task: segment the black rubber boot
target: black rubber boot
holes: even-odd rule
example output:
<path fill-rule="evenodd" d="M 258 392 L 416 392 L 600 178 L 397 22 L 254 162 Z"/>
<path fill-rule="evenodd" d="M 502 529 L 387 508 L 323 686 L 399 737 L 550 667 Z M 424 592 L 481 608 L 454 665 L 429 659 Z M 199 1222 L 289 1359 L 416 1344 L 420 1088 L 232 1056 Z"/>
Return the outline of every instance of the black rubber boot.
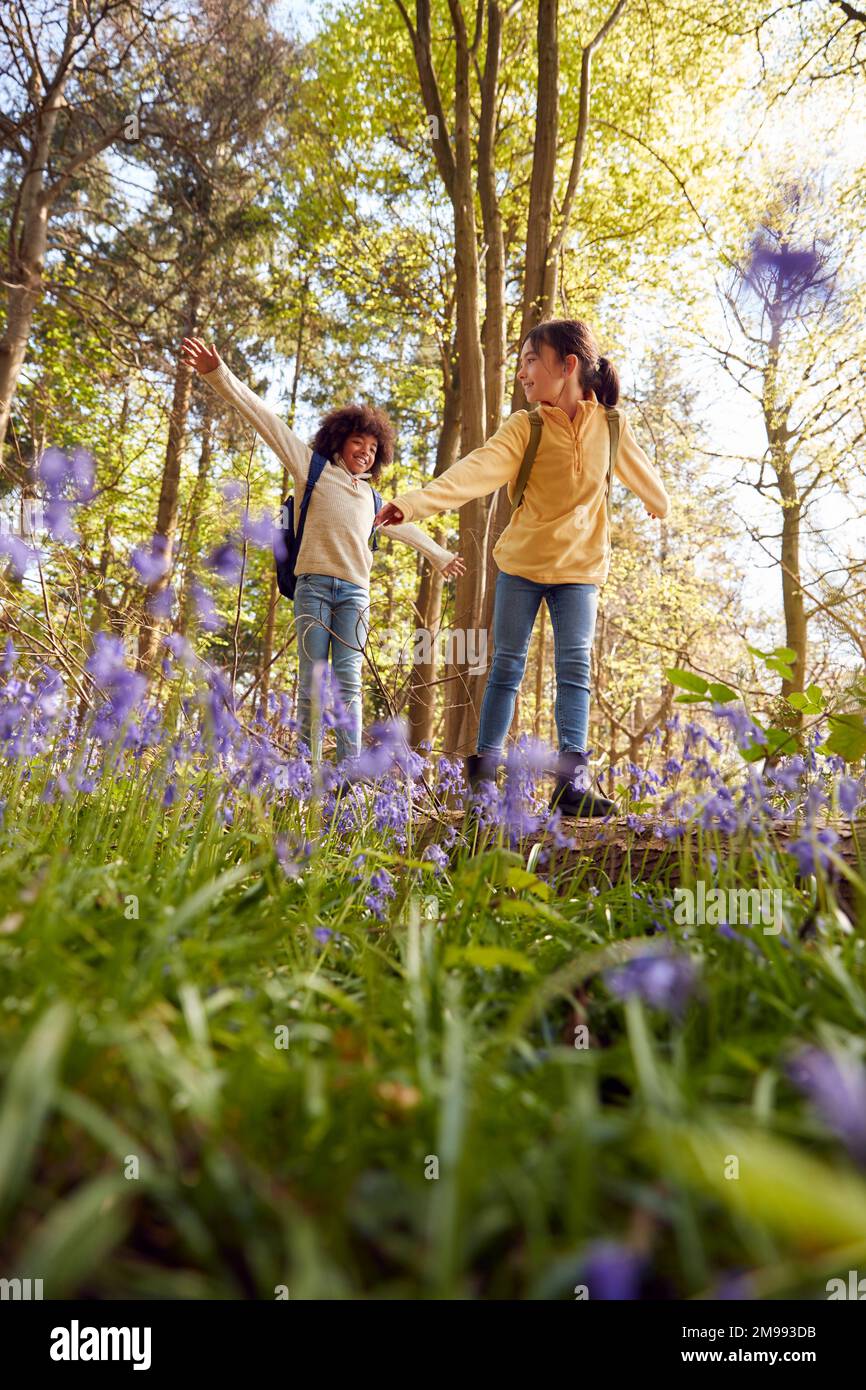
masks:
<path fill-rule="evenodd" d="M 484 782 L 496 783 L 497 761 L 493 754 L 477 753 L 466 757 L 465 762 L 465 772 L 471 793 L 477 793 Z"/>
<path fill-rule="evenodd" d="M 605 816 L 616 810 L 616 804 L 602 795 L 596 788 L 588 764 L 588 755 L 584 752 L 564 752 L 559 755 L 557 766 L 558 773 L 555 788 L 550 801 L 550 810 L 558 809 L 562 815 L 584 818 Z"/>

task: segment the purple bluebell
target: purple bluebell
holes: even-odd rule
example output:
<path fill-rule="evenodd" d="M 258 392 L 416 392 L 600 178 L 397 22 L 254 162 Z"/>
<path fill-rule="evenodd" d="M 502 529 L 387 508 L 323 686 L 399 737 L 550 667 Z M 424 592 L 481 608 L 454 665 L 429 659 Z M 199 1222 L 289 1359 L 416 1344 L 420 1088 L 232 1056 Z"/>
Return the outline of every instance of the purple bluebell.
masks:
<path fill-rule="evenodd" d="M 210 593 L 204 586 L 194 581 L 190 587 L 196 610 L 198 621 L 203 630 L 207 632 L 216 632 L 223 626 L 223 621 L 220 617 Z"/>
<path fill-rule="evenodd" d="M 796 858 L 800 876 L 816 875 L 819 869 L 826 870 L 831 863 L 827 850 L 832 849 L 839 839 L 837 834 L 831 827 L 825 827 L 818 830 L 810 837 L 804 836 L 792 842 L 788 847 L 788 852 Z"/>
<path fill-rule="evenodd" d="M 175 595 L 172 586 L 168 585 L 151 593 L 148 597 L 145 606 L 150 615 L 160 619 L 167 620 L 171 617 Z"/>
<path fill-rule="evenodd" d="M 863 794 L 862 779 L 856 780 L 850 777 L 843 777 L 838 781 L 837 792 L 839 808 L 842 814 L 849 819 L 854 817 L 864 798 Z"/>
<path fill-rule="evenodd" d="M 689 956 L 666 951 L 649 953 L 632 959 L 623 965 L 605 973 L 605 983 L 618 998 L 636 997 L 646 1004 L 677 1016 L 682 1016 L 695 991 L 697 983 L 697 972 L 694 964 Z"/>
<path fill-rule="evenodd" d="M 71 474 L 71 465 L 70 461 L 62 450 L 56 447 L 50 447 L 42 452 L 38 464 L 38 475 L 50 496 L 57 496 L 63 489 L 67 480 Z"/>
<path fill-rule="evenodd" d="M 89 503 L 95 498 L 94 482 L 95 478 L 95 466 L 93 456 L 85 449 L 78 447 L 73 452 L 70 459 L 70 470 L 77 500 L 82 503 Z"/>
<path fill-rule="evenodd" d="M 10 532 L 0 531 L 0 554 L 6 554 L 9 560 L 11 569 L 17 579 L 24 579 L 31 567 L 44 558 L 43 552 L 29 546 L 18 536 Z"/>
<path fill-rule="evenodd" d="M 257 516 L 252 516 L 248 509 L 244 510 L 241 524 L 242 536 L 257 547 L 270 550 L 274 541 L 275 532 L 279 535 L 279 530 L 275 527 L 273 519 L 267 511 L 263 511 Z"/>
<path fill-rule="evenodd" d="M 859 1165 L 866 1165 L 866 1069 L 862 1061 L 851 1056 L 837 1055 L 810 1045 L 799 1051 L 788 1064 L 787 1071 L 794 1084 L 808 1097 L 829 1129 L 839 1136 Z"/>
<path fill-rule="evenodd" d="M 235 545 L 229 541 L 220 545 L 213 550 L 206 561 L 206 566 L 221 579 L 228 584 L 237 585 L 241 577 L 243 565 L 242 555 Z"/>
<path fill-rule="evenodd" d="M 640 1253 L 625 1244 L 609 1240 L 600 1240 L 591 1244 L 586 1251 L 581 1267 L 581 1281 L 586 1285 L 590 1300 L 619 1301 L 631 1301 L 639 1298 L 641 1281 L 645 1265 L 645 1259 Z"/>
<path fill-rule="evenodd" d="M 379 920 L 384 920 L 387 916 L 389 900 L 395 896 L 395 890 L 390 874 L 384 869 L 378 869 L 371 875 L 370 882 L 371 891 L 365 898 L 365 904 Z"/>
<path fill-rule="evenodd" d="M 438 844 L 431 844 L 426 847 L 422 855 L 422 860 L 433 863 L 437 875 L 442 873 L 448 866 L 449 861 L 446 852 Z"/>
<path fill-rule="evenodd" d="M 46 504 L 44 510 L 44 519 L 46 528 L 54 540 L 62 544 L 75 545 L 81 540 L 79 534 L 72 522 L 72 507 L 70 503 L 61 499 L 51 499 Z"/>
<path fill-rule="evenodd" d="M 164 576 L 170 568 L 170 558 L 168 552 L 168 542 L 166 537 L 157 533 L 153 537 L 149 548 L 138 546 L 132 551 L 130 562 L 143 584 L 151 585 Z"/>

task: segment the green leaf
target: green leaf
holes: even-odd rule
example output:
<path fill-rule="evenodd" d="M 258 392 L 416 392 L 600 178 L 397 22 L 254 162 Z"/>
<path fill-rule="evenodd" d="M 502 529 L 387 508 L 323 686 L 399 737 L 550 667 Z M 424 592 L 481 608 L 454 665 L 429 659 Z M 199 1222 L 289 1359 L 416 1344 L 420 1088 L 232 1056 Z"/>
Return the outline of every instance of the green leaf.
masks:
<path fill-rule="evenodd" d="M 714 1129 L 673 1128 L 658 1137 L 659 1156 L 665 1165 L 674 1164 L 680 1178 L 711 1193 L 726 1206 L 759 1229 L 770 1231 L 808 1252 L 866 1239 L 866 1182 L 852 1171 L 817 1159 L 799 1147 L 759 1131 L 738 1130 L 727 1126 Z M 726 1176 L 726 1164 L 730 1155 L 739 1159 L 739 1178 L 731 1181 Z"/>
<path fill-rule="evenodd" d="M 810 708 L 810 701 L 807 695 L 801 692 L 795 691 L 787 696 L 787 701 L 793 709 L 802 711 Z"/>
<path fill-rule="evenodd" d="M 782 676 L 783 679 L 788 680 L 793 679 L 793 670 L 789 665 L 782 661 L 772 657 L 766 659 L 765 663 L 767 667 Z"/>
<path fill-rule="evenodd" d="M 773 652 L 774 656 L 789 664 L 795 662 L 797 654 L 795 650 L 788 647 L 776 647 Z"/>
<path fill-rule="evenodd" d="M 772 753 L 780 752 L 793 755 L 797 749 L 797 741 L 796 736 L 786 730 L 772 727 L 767 730 L 768 750 Z"/>
<path fill-rule="evenodd" d="M 527 889 L 546 898 L 549 891 L 548 885 L 542 883 L 536 874 L 522 867 L 513 866 L 507 869 L 505 875 L 505 886 L 517 890 Z"/>
<path fill-rule="evenodd" d="M 705 694 L 709 687 L 708 682 L 703 678 L 692 672 L 676 668 L 665 668 L 665 675 L 672 685 L 701 694 Z"/>
<path fill-rule="evenodd" d="M 821 749 L 840 756 L 847 762 L 856 762 L 866 754 L 866 722 L 860 714 L 845 714 L 828 717 L 831 732 Z"/>
<path fill-rule="evenodd" d="M 723 683 L 713 682 L 709 682 L 709 694 L 718 702 L 726 703 L 739 698 L 738 693 Z"/>
<path fill-rule="evenodd" d="M 821 707 L 825 704 L 822 688 L 816 684 L 810 684 L 807 688 L 807 694 L 812 704 Z"/>
<path fill-rule="evenodd" d="M 61 1060 L 68 1042 L 73 1016 L 68 1004 L 62 1002 L 54 1005 L 41 1015 L 21 1048 L 9 1071 L 0 1112 L 0 1213 L 8 1208 L 24 1184 L 43 1124 L 54 1103 Z"/>
<path fill-rule="evenodd" d="M 503 967 L 526 974 L 535 974 L 535 968 L 531 961 L 521 952 L 509 948 L 475 945 L 466 947 L 449 947 L 445 954 L 444 963 L 446 967 L 463 964 L 485 969 L 492 969 Z"/>
<path fill-rule="evenodd" d="M 707 697 L 703 695 L 693 694 L 684 694 L 674 697 L 674 703 L 695 703 L 704 702 Z"/>
<path fill-rule="evenodd" d="M 129 1223 L 129 1201 L 136 1184 L 118 1175 L 103 1175 L 74 1189 L 70 1195 L 54 1205 L 31 1236 L 21 1258 L 21 1269 L 46 1272 L 46 1296 L 55 1299 L 74 1297 L 81 1284 L 101 1268 L 107 1258 L 125 1236 Z"/>
<path fill-rule="evenodd" d="M 496 912 L 502 916 L 517 918 L 528 918 L 533 920 L 550 922 L 559 926 L 564 925 L 563 919 L 559 913 L 545 903 L 538 901 L 530 901 L 523 899 L 504 899 L 496 904 Z"/>
<path fill-rule="evenodd" d="M 768 751 L 765 745 L 761 744 L 756 744 L 747 748 L 739 750 L 742 758 L 749 763 L 757 761 L 767 756 Z"/>

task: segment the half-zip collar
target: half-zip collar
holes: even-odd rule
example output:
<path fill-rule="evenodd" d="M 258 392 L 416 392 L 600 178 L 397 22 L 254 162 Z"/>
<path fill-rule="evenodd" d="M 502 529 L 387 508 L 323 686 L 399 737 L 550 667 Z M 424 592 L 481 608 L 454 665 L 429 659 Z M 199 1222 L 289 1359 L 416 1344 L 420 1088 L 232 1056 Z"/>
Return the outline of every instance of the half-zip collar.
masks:
<path fill-rule="evenodd" d="M 560 417 L 566 424 L 573 441 L 573 461 L 575 474 L 580 475 L 583 470 L 583 436 L 587 422 L 590 416 L 600 404 L 594 391 L 591 387 L 588 397 L 577 402 L 577 409 L 573 420 L 562 407 L 540 402 L 538 408 L 551 418 L 551 423 L 556 422 Z"/>

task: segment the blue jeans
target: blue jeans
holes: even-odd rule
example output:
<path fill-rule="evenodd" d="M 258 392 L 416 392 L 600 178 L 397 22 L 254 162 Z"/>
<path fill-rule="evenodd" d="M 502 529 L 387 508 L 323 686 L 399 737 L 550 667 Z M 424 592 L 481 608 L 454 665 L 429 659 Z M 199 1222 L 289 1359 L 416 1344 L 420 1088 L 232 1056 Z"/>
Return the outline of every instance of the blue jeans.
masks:
<path fill-rule="evenodd" d="M 360 753 L 362 722 L 362 673 L 363 651 L 369 631 L 369 593 L 367 589 L 337 577 L 315 574 L 301 574 L 296 579 L 294 610 L 298 650 L 298 718 L 302 735 L 316 758 L 321 757 L 321 729 L 314 745 L 312 734 L 312 702 L 314 683 L 314 669 L 317 662 L 327 663 L 330 654 L 332 670 L 347 713 L 347 727 L 335 727 L 337 756 L 340 760 Z"/>
<path fill-rule="evenodd" d="M 516 697 L 524 672 L 531 634 L 541 602 L 546 599 L 553 629 L 556 679 L 555 714 L 560 752 L 585 751 L 588 732 L 590 689 L 590 664 L 598 601 L 598 585 L 585 583 L 543 584 L 500 571 L 496 583 L 493 625 L 494 654 L 482 703 L 477 744 L 478 752 L 500 754 L 512 722 Z"/>

